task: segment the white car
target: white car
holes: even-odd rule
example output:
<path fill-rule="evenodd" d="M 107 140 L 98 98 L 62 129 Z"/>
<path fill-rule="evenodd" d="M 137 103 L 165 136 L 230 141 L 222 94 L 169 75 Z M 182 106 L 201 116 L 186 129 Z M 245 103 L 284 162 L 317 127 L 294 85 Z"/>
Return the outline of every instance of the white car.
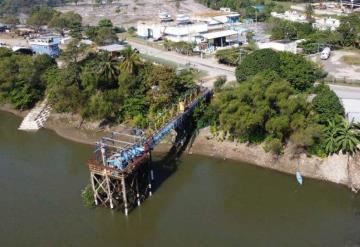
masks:
<path fill-rule="evenodd" d="M 331 51 L 329 47 L 325 47 L 322 52 L 321 51 L 320 57 L 322 60 L 326 60 L 330 57 L 330 53 Z"/>

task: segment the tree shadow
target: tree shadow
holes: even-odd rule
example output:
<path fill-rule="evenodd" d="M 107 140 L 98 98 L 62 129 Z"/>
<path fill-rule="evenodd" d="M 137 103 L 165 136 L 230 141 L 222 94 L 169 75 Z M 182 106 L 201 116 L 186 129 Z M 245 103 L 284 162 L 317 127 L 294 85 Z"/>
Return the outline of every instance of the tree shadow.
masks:
<path fill-rule="evenodd" d="M 190 117 L 187 122 L 183 125 L 176 128 L 177 135 L 169 151 L 162 155 L 159 160 L 153 160 L 151 166 L 152 170 L 154 171 L 155 177 L 154 181 L 152 181 L 152 187 L 154 192 L 172 175 L 175 173 L 180 163 L 179 159 L 188 146 L 192 144 L 196 135 L 196 125 L 194 120 Z"/>

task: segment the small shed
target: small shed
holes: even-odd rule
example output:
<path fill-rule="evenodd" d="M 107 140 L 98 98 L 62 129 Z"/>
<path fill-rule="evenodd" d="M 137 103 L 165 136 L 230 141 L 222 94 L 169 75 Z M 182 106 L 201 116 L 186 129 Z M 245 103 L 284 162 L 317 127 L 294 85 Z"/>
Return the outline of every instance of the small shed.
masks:
<path fill-rule="evenodd" d="M 216 47 L 223 47 L 229 45 L 229 43 L 234 42 L 234 38 L 235 36 L 235 41 L 238 34 L 239 33 L 233 30 L 225 30 L 221 31 L 213 32 L 202 34 L 202 37 L 210 44 L 208 45 L 212 45 Z"/>
<path fill-rule="evenodd" d="M 281 51 L 290 52 L 296 54 L 297 54 L 297 42 L 293 41 L 281 40 L 276 40 L 278 41 L 262 42 L 258 42 L 257 44 L 260 50 L 261 49 L 272 49 L 277 51 Z"/>
<path fill-rule="evenodd" d="M 106 51 L 110 53 L 111 53 L 112 56 L 118 56 L 122 50 L 123 50 L 127 47 L 125 45 L 115 44 L 110 44 L 112 45 L 100 46 L 99 45 L 98 50 L 101 51 Z"/>

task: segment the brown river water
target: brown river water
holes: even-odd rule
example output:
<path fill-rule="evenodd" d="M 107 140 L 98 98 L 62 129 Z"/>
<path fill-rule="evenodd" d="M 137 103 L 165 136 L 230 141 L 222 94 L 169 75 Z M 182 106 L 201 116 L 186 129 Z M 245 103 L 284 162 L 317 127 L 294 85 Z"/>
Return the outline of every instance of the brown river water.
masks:
<path fill-rule="evenodd" d="M 179 161 L 177 171 L 165 180 L 153 195 L 127 217 L 121 213 L 104 208 L 88 209 L 83 206 L 79 192 L 89 181 L 89 174 L 85 162 L 92 155 L 93 147 L 71 142 L 60 137 L 51 131 L 41 130 L 36 133 L 27 133 L 16 130 L 22 119 L 0 111 L 0 246 L 78 246 L 171 247 L 202 246 L 206 247 L 239 246 L 360 246 L 360 196 L 351 193 L 344 187 L 324 182 L 305 179 L 303 186 L 297 185 L 295 177 L 233 161 L 225 161 L 197 155 L 183 155 Z"/>

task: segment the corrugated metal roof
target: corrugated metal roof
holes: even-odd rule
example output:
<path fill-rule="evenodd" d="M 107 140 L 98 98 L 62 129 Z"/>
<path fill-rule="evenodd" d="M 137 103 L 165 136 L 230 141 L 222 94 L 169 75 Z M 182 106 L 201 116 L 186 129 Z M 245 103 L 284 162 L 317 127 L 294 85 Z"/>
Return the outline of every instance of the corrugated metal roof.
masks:
<path fill-rule="evenodd" d="M 210 39 L 218 38 L 223 37 L 231 36 L 232 35 L 236 35 L 237 33 L 236 31 L 232 30 L 223 30 L 225 31 L 220 31 L 216 32 L 206 33 L 202 35 L 204 38 L 209 40 Z"/>

